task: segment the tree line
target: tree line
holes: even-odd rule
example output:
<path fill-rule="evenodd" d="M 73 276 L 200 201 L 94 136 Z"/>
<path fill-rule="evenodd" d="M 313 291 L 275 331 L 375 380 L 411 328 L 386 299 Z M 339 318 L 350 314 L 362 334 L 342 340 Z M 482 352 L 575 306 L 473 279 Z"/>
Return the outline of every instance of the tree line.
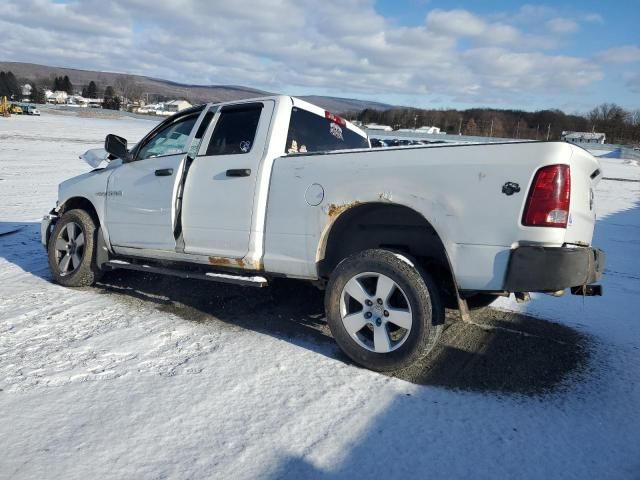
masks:
<path fill-rule="evenodd" d="M 65 75 L 64 77 L 56 77 L 54 78 L 52 90 L 55 91 L 64 91 L 69 95 L 73 95 L 74 91 L 73 86 L 68 76 Z"/>
<path fill-rule="evenodd" d="M 4 71 L 0 71 L 0 97 L 12 98 L 21 94 L 21 88 L 14 74 L 10 71 L 5 73 Z"/>
<path fill-rule="evenodd" d="M 475 108 L 463 110 L 447 109 L 442 110 L 409 108 L 393 108 L 386 110 L 365 109 L 361 111 L 343 113 L 348 118 L 359 120 L 365 124 L 374 123 L 388 125 L 396 130 L 402 128 L 418 128 L 422 126 L 434 126 L 449 134 L 455 134 L 541 140 L 559 140 L 563 131 L 600 132 L 606 134 L 607 143 L 640 144 L 640 110 L 628 111 L 613 103 L 603 103 L 584 115 L 568 114 L 556 109 L 531 112 L 519 110 L 508 110 L 485 108 Z"/>
<path fill-rule="evenodd" d="M 51 79 L 40 79 L 36 81 L 23 79 L 18 80 L 11 71 L 8 72 L 0 71 L 0 97 L 6 96 L 9 100 L 19 101 L 23 98 L 21 85 L 28 84 L 31 86 L 31 93 L 29 97 L 32 102 L 41 104 L 46 102 L 45 90 L 60 91 L 65 92 L 69 95 L 73 95 L 76 92 L 72 83 L 67 75 L 63 76 L 56 76 Z M 121 105 L 121 95 L 125 96 L 123 92 L 133 92 L 135 88 L 130 85 L 131 79 L 126 78 L 115 82 L 120 87 L 118 93 L 113 86 L 107 85 L 103 91 L 95 81 L 90 81 L 88 85 L 83 86 L 81 92 L 82 97 L 93 99 L 103 98 L 102 107 L 108 109 L 119 110 Z"/>

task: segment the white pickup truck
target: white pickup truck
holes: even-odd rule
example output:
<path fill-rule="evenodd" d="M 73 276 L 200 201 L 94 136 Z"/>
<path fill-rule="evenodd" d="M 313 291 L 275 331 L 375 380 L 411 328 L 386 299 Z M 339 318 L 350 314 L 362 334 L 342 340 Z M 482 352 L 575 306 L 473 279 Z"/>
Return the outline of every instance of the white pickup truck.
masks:
<path fill-rule="evenodd" d="M 604 254 L 590 247 L 595 221 L 593 188 L 602 175 L 597 160 L 580 147 L 564 142 L 527 142 L 476 144 L 448 144 L 372 149 L 365 133 L 338 116 L 296 98 L 277 96 L 195 107 L 166 119 L 130 150 L 125 139 L 109 134 L 103 151 L 88 151 L 83 157 L 90 162 L 105 160 L 103 167 L 61 183 L 57 205 L 42 221 L 42 235 L 54 281 L 69 287 L 92 285 L 105 270 L 121 268 L 262 287 L 275 277 L 287 277 L 310 281 L 326 289 L 326 316 L 333 335 L 340 347 L 356 362 L 374 370 L 400 369 L 425 356 L 436 343 L 444 322 L 444 304 L 460 308 L 463 318 L 468 318 L 468 307 L 487 305 L 498 296 L 513 293 L 523 300 L 530 292 L 596 294 L 602 293 L 596 282 L 604 269 Z"/>

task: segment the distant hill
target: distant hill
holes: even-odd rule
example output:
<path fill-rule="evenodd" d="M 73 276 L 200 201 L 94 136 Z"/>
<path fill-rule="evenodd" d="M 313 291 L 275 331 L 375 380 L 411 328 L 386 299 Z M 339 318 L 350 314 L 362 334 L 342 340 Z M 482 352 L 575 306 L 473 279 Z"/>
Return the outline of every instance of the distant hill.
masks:
<path fill-rule="evenodd" d="M 364 109 L 386 110 L 392 108 L 392 105 L 377 102 L 362 100 L 334 97 L 310 95 L 298 97 L 319 106 L 327 110 L 338 113 L 360 111 Z"/>
<path fill-rule="evenodd" d="M 48 66 L 28 63 L 0 61 L 0 71 L 12 71 L 17 78 L 36 82 L 40 84 L 44 82 L 52 84 L 54 77 L 67 75 L 74 87 L 79 90 L 91 81 L 95 81 L 102 90 L 109 84 L 118 89 L 118 85 L 125 85 L 139 95 L 148 95 L 151 99 L 158 96 L 170 98 L 184 98 L 195 104 L 200 103 L 230 101 L 272 94 L 258 89 L 241 86 L 231 85 L 189 85 L 145 76 Z M 338 113 L 368 108 L 383 110 L 392 107 L 383 103 L 343 98 L 309 95 L 301 97 L 306 100 L 328 110 Z"/>

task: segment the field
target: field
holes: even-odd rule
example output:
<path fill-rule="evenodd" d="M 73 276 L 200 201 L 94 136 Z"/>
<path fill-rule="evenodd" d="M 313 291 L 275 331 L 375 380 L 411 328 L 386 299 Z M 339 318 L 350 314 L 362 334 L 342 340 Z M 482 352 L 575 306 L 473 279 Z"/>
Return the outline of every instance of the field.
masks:
<path fill-rule="evenodd" d="M 92 289 L 67 289 L 51 283 L 46 256 L 39 239 L 39 219 L 55 205 L 57 183 L 90 169 L 77 155 L 102 144 L 105 134 L 114 132 L 135 142 L 155 124 L 151 121 L 131 118 L 83 118 L 72 112 L 44 111 L 41 118 L 20 116 L 0 120 L 0 453 L 0 478 L 234 478 L 630 478 L 640 478 L 640 278 L 640 168 L 636 162 L 614 159 L 603 160 L 604 177 L 596 193 L 598 223 L 594 243 L 608 253 L 603 298 L 538 296 L 525 305 L 506 298 L 473 315 L 473 324 L 463 324 L 449 311 L 443 343 L 426 362 L 392 377 L 352 366 L 334 344 L 323 320 L 322 293 L 310 286 L 284 280 L 260 290 L 113 271 Z"/>

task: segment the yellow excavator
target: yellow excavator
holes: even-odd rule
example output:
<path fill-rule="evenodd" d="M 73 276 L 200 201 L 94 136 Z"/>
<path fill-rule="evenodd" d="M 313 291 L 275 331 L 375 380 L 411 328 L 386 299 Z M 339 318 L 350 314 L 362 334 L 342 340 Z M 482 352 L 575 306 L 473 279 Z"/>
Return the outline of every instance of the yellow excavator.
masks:
<path fill-rule="evenodd" d="M 8 102 L 6 95 L 5 97 L 0 98 L 0 117 L 9 117 L 11 113 L 10 110 L 10 106 Z"/>

